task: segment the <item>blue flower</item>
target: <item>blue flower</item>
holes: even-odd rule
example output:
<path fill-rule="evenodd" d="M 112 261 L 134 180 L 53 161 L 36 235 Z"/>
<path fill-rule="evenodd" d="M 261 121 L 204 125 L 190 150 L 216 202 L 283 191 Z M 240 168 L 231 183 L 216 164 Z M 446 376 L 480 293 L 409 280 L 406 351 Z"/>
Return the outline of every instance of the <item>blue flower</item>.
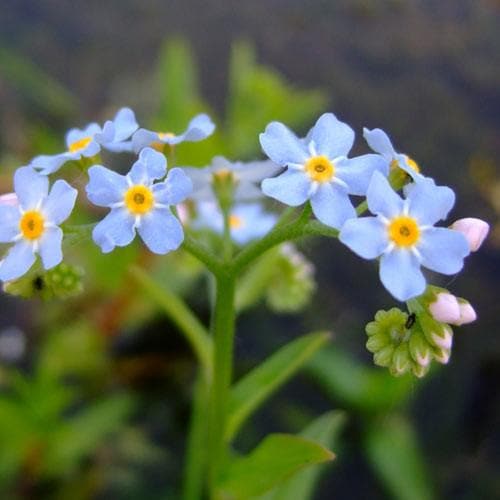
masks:
<path fill-rule="evenodd" d="M 207 114 L 199 114 L 190 121 L 187 128 L 183 133 L 176 135 L 171 132 L 156 132 L 141 128 L 133 135 L 132 139 L 133 151 L 138 152 L 143 148 L 147 146 L 156 147 L 162 147 L 166 144 L 175 145 L 185 142 L 195 142 L 203 140 L 212 134 L 216 127 Z"/>
<path fill-rule="evenodd" d="M 265 212 L 260 204 L 256 203 L 242 203 L 236 205 L 232 208 L 229 220 L 231 239 L 239 245 L 243 245 L 252 240 L 260 238 L 269 232 L 276 223 L 277 219 L 276 215 Z M 216 202 L 205 201 L 197 204 L 197 210 L 198 216 L 193 223 L 194 228 L 201 229 L 207 227 L 222 235 L 224 224 L 222 214 Z"/>
<path fill-rule="evenodd" d="M 460 232 L 446 228 L 434 227 L 435 223 L 445 218 L 454 204 L 455 197 L 452 190 L 443 186 L 436 186 L 432 180 L 425 179 L 421 182 L 412 184 L 404 200 L 392 190 L 386 178 L 375 172 L 367 192 L 368 209 L 377 216 L 347 220 L 340 233 L 339 239 L 358 255 L 366 259 L 373 259 L 380 256 L 380 279 L 388 291 L 399 300 L 404 301 L 422 294 L 426 286 L 426 281 L 420 269 L 421 265 L 433 271 L 448 275 L 455 274 L 463 268 L 463 260 L 470 252 L 467 240 Z"/>
<path fill-rule="evenodd" d="M 201 201 L 212 201 L 216 198 L 213 189 L 213 184 L 217 177 L 231 175 L 235 184 L 234 200 L 243 201 L 254 200 L 262 197 L 262 191 L 258 188 L 256 184 L 261 182 L 264 178 L 277 173 L 282 168 L 269 160 L 249 162 L 245 163 L 241 162 L 231 162 L 221 156 L 217 156 L 213 158 L 211 165 L 204 168 L 188 167 L 182 168 L 193 182 L 193 191 L 191 198 Z"/>
<path fill-rule="evenodd" d="M 291 206 L 298 206 L 310 200 L 313 212 L 318 219 L 325 224 L 339 229 L 347 219 L 357 216 L 348 195 L 364 195 L 374 170 L 388 174 L 388 163 L 379 155 L 369 154 L 351 159 L 346 158 L 354 142 L 354 132 L 348 125 L 340 121 L 331 112 L 322 115 L 304 139 L 297 138 L 289 129 L 279 122 L 271 122 L 260 136 L 261 145 L 266 154 L 277 164 L 289 168 L 276 178 L 265 179 L 262 184 L 262 189 L 265 194 Z"/>
<path fill-rule="evenodd" d="M 46 175 L 52 174 L 56 171 L 65 163 L 71 160 L 79 160 L 83 157 L 90 158 L 99 153 L 102 145 L 103 146 L 113 151 L 126 151 L 131 150 L 131 145 L 125 142 L 138 127 L 133 111 L 128 108 L 122 108 L 116 115 L 113 121 L 107 121 L 102 128 L 98 123 L 91 123 L 82 130 L 74 128 L 69 131 L 66 136 L 66 142 L 67 150 L 62 153 L 54 155 L 41 155 L 36 157 L 31 161 L 30 166 L 39 170 L 41 174 Z"/>
<path fill-rule="evenodd" d="M 398 167 L 405 171 L 414 181 L 419 182 L 425 178 L 420 173 L 420 168 L 416 162 L 407 155 L 396 152 L 387 134 L 382 130 L 378 128 L 371 130 L 364 128 L 363 133 L 365 139 L 372 150 L 383 156 L 390 165 L 390 168 L 393 169 Z"/>
<path fill-rule="evenodd" d="M 62 260 L 62 244 L 63 232 L 58 226 L 69 217 L 73 209 L 78 192 L 65 181 L 61 180 L 56 181 L 49 192 L 49 183 L 48 178 L 37 173 L 30 167 L 21 167 L 14 173 L 14 187 L 18 204 L 0 204 L 0 243 L 15 243 L 0 264 L 0 280 L 7 281 L 19 278 L 29 270 L 36 260 L 36 254 L 40 255 L 44 269 L 49 269 L 59 264 Z"/>
<path fill-rule="evenodd" d="M 169 171 L 165 181 L 155 183 L 154 181 L 166 177 L 166 160 L 164 156 L 150 148 L 145 148 L 126 176 L 120 175 L 100 165 L 93 166 L 88 170 L 90 179 L 86 189 L 89 200 L 96 205 L 111 208 L 107 216 L 94 227 L 93 238 L 105 254 L 110 252 L 117 246 L 125 246 L 131 243 L 137 231 L 144 242 L 153 253 L 164 254 L 179 247 L 184 237 L 182 226 L 171 211 L 170 205 L 178 204 L 188 196 L 192 189 L 191 181 L 179 167 Z"/>

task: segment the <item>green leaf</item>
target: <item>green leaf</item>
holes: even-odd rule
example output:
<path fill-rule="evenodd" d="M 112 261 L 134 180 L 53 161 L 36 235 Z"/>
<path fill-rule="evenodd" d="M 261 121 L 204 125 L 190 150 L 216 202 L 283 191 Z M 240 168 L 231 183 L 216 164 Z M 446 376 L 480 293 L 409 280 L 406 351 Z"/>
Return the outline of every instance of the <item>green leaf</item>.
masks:
<path fill-rule="evenodd" d="M 77 106 L 75 98 L 68 90 L 33 63 L 10 49 L 4 47 L 0 47 L 0 72 L 5 79 L 10 82 L 15 87 L 16 91 L 22 93 L 28 99 L 38 107 L 52 116 L 64 117 L 73 113 Z"/>
<path fill-rule="evenodd" d="M 230 398 L 229 413 L 226 430 L 226 440 L 231 441 L 247 418 L 261 406 L 263 402 L 285 383 L 329 340 L 330 336 L 328 332 L 316 332 L 299 338 L 284 346 L 236 383 L 232 390 Z"/>
<path fill-rule="evenodd" d="M 325 465 L 319 464 L 302 470 L 258 500 L 307 500 L 311 499 L 316 485 Z M 345 413 L 340 411 L 332 411 L 322 415 L 316 419 L 300 433 L 300 436 L 313 441 L 329 449 L 336 447 L 335 443 L 345 423 L 346 419 Z"/>
<path fill-rule="evenodd" d="M 125 395 L 117 395 L 96 403 L 61 425 L 52 435 L 49 448 L 44 461 L 44 472 L 50 474 L 58 474 L 63 470 L 70 471 L 77 466 L 79 461 L 93 452 L 103 441 L 107 437 L 118 430 L 132 410 L 133 402 L 131 398 Z"/>
<path fill-rule="evenodd" d="M 378 420 L 370 426 L 365 437 L 366 452 L 372 466 L 394 499 L 401 500 L 429 500 L 435 498 L 431 480 L 422 455 L 415 432 L 410 423 L 401 416 L 386 416 L 382 419 Z"/>
<path fill-rule="evenodd" d="M 291 435 L 281 434 L 272 434 L 267 437 L 247 456 L 235 459 L 228 467 L 219 486 L 219 498 L 226 500 L 241 500 L 265 493 L 275 486 L 306 467 L 334 459 L 334 454 L 322 446 L 310 440 Z"/>
<path fill-rule="evenodd" d="M 250 158 L 260 150 L 256 134 L 264 129 L 271 120 L 279 120 L 293 128 L 304 125 L 314 119 L 327 104 L 327 98 L 325 92 L 318 90 L 300 90 L 287 83 L 285 79 L 274 70 L 268 67 L 257 65 L 254 47 L 248 42 L 240 41 L 232 47 L 230 66 L 230 83 L 227 114 L 226 134 L 232 156 L 242 158 Z"/>
<path fill-rule="evenodd" d="M 362 411 L 374 412 L 392 409 L 396 406 L 404 404 L 413 393 L 414 380 L 409 376 L 396 378 L 382 370 L 374 368 L 368 368 L 358 363 L 347 354 L 337 347 L 331 347 L 320 352 L 312 359 L 307 368 L 315 379 L 332 398 L 340 400 L 345 404 Z"/>

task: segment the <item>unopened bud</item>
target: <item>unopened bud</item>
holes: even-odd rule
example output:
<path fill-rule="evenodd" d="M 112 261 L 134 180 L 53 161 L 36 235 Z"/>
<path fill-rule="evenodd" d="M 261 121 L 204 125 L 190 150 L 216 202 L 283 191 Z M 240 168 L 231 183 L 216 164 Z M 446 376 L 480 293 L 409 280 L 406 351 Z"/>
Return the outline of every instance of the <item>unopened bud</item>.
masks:
<path fill-rule="evenodd" d="M 455 325 L 461 325 L 471 323 L 477 319 L 477 315 L 474 309 L 470 303 L 464 299 L 458 299 L 460 314 L 459 321 Z"/>
<path fill-rule="evenodd" d="M 475 218 L 464 218 L 456 221 L 451 225 L 451 228 L 462 233 L 466 238 L 469 244 L 470 250 L 473 252 L 477 251 L 480 247 L 485 239 L 489 231 L 489 224 L 481 219 Z"/>
<path fill-rule="evenodd" d="M 435 320 L 443 323 L 456 324 L 460 317 L 460 306 L 456 297 L 449 293 L 441 292 L 436 295 L 436 300 L 429 305 L 429 310 Z"/>

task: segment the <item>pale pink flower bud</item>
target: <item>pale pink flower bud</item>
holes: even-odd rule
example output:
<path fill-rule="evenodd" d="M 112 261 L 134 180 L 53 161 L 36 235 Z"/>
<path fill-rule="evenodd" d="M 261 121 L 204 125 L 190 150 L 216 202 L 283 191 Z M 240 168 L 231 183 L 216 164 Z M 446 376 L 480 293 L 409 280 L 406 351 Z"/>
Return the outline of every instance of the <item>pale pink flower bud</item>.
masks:
<path fill-rule="evenodd" d="M 460 232 L 465 236 L 469 244 L 471 252 L 475 252 L 479 249 L 486 237 L 489 231 L 489 224 L 481 219 L 475 218 L 465 218 L 455 221 L 451 226 L 451 228 Z"/>
<path fill-rule="evenodd" d="M 459 300 L 460 318 L 456 325 L 461 325 L 471 323 L 477 319 L 477 315 L 474 309 L 470 303 L 462 299 L 463 300 Z"/>
<path fill-rule="evenodd" d="M 14 193 L 7 193 L 9 194 L 0 195 L 0 205 L 3 205 L 18 206 L 19 202 L 18 201 L 17 195 Z"/>
<path fill-rule="evenodd" d="M 433 318 L 437 321 L 450 324 L 456 324 L 460 319 L 460 306 L 456 297 L 449 293 L 442 292 L 438 293 L 434 302 L 429 305 L 429 310 Z"/>

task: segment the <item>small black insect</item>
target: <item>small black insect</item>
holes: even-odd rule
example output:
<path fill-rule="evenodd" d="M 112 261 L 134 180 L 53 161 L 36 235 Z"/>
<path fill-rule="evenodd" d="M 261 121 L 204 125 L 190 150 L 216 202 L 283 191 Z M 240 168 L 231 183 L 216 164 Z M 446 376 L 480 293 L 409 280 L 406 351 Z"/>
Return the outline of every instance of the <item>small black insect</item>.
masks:
<path fill-rule="evenodd" d="M 45 285 L 45 283 L 43 277 L 39 276 L 37 276 L 33 281 L 33 287 L 35 291 L 41 291 L 44 289 Z"/>
<path fill-rule="evenodd" d="M 416 316 L 415 313 L 411 313 L 408 317 L 406 323 L 405 322 L 405 327 L 406 329 L 410 329 L 414 324 L 416 320 Z"/>

